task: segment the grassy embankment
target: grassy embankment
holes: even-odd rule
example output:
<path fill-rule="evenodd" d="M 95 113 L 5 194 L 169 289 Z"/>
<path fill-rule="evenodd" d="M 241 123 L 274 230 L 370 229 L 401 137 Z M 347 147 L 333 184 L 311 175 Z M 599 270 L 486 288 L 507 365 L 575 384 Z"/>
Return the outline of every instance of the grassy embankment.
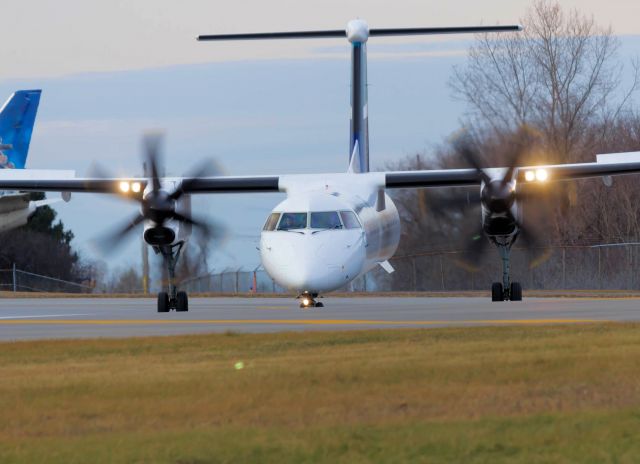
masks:
<path fill-rule="evenodd" d="M 640 455 L 640 324 L 600 324 L 592 325 L 438 329 L 244 335 L 235 334 L 116 340 L 19 342 L 0 344 L 0 462 L 72 463 L 129 462 L 213 463 L 218 462 L 459 462 L 472 463 L 527 462 L 638 462 Z"/>

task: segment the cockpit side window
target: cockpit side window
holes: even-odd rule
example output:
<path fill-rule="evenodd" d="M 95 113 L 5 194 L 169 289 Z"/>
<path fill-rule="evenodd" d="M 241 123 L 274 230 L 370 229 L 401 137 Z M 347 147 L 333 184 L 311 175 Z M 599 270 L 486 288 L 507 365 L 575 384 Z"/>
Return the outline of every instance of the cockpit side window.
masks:
<path fill-rule="evenodd" d="M 274 231 L 280 217 L 280 213 L 272 213 L 267 220 L 263 229 L 265 231 Z"/>
<path fill-rule="evenodd" d="M 328 212 L 312 212 L 310 220 L 310 229 L 341 229 L 342 225 L 338 213 L 334 211 Z"/>
<path fill-rule="evenodd" d="M 277 228 L 277 230 L 305 229 L 307 226 L 307 213 L 283 213 L 281 219 Z"/>
<path fill-rule="evenodd" d="M 340 215 L 346 229 L 357 229 L 361 228 L 360 224 L 355 213 L 351 211 L 340 211 Z"/>

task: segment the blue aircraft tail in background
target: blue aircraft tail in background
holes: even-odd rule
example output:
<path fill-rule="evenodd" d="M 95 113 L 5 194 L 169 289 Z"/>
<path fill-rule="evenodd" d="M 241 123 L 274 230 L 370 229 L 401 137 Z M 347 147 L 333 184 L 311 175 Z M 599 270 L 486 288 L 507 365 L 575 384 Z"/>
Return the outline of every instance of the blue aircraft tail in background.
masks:
<path fill-rule="evenodd" d="M 0 109 L 0 168 L 14 168 L 23 169 L 25 165 L 36 115 L 40 99 L 41 90 L 21 90 L 15 92 Z"/>

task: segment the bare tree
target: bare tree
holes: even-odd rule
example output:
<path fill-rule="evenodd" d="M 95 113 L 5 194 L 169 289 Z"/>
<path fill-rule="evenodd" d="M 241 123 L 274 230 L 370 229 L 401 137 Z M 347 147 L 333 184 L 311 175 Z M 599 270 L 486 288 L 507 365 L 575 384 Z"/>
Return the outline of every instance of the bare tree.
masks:
<path fill-rule="evenodd" d="M 526 127 L 538 134 L 526 157 L 517 160 L 519 164 L 538 164 L 592 160 L 595 153 L 638 150 L 640 146 L 640 118 L 632 111 L 631 102 L 639 82 L 638 65 L 633 61 L 631 85 L 624 89 L 621 82 L 625 69 L 618 57 L 619 42 L 610 28 L 603 28 L 576 10 L 564 11 L 557 1 L 537 0 L 523 20 L 525 33 L 481 35 L 470 49 L 467 65 L 456 68 L 450 82 L 454 95 L 469 104 L 464 128 L 475 142 L 487 165 L 507 165 L 513 158 L 509 141 Z M 610 187 L 593 180 L 551 184 L 535 192 L 535 201 L 525 203 L 527 225 L 537 226 L 545 242 L 552 244 L 587 244 L 640 240 L 640 193 L 633 178 L 620 178 Z M 401 191 L 394 194 L 403 222 L 403 236 L 398 254 L 411 257 L 400 264 L 397 259 L 398 273 L 393 275 L 392 288 L 405 290 L 413 281 L 421 288 L 437 288 L 444 271 L 433 267 L 433 253 L 452 249 L 463 250 L 480 223 L 480 213 L 467 205 L 477 200 L 477 192 L 428 190 Z M 434 156 L 409 158 L 391 167 L 399 169 L 462 167 L 465 163 L 448 140 L 439 147 Z M 470 282 L 465 271 L 447 271 L 454 282 Z M 494 260 L 483 263 L 490 268 Z M 420 280 L 431 283 L 420 286 Z M 585 273 L 583 282 L 589 281 Z"/>
<path fill-rule="evenodd" d="M 142 290 L 142 277 L 139 271 L 133 266 L 120 269 L 116 271 L 108 288 L 110 293 L 140 293 Z"/>
<path fill-rule="evenodd" d="M 545 136 L 551 161 L 574 161 L 584 158 L 626 108 L 638 85 L 638 67 L 636 62 L 632 63 L 633 70 L 632 83 L 627 90 L 620 88 L 624 67 L 618 59 L 619 40 L 614 36 L 611 29 L 598 26 L 592 17 L 587 17 L 576 10 L 566 11 L 555 1 L 537 0 L 523 20 L 524 32 L 518 33 L 481 35 L 470 49 L 466 66 L 456 68 L 450 82 L 455 96 L 469 104 L 468 123 L 483 129 L 489 128 L 498 133 L 510 132 L 525 124 L 539 129 Z M 593 130 L 597 126 L 600 132 Z"/>

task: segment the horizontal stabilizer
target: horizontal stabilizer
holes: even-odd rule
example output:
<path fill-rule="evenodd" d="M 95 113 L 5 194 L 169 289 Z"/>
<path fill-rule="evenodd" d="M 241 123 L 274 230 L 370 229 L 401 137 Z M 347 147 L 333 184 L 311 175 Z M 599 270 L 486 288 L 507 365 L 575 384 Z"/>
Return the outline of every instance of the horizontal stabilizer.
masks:
<path fill-rule="evenodd" d="M 480 26 L 458 27 L 434 27 L 412 28 L 381 28 L 369 30 L 369 36 L 391 36 L 424 35 L 454 34 L 473 33 L 504 32 L 523 30 L 521 25 L 506 25 L 504 26 Z M 198 36 L 197 40 L 204 41 L 259 40 L 286 39 L 325 38 L 343 38 L 347 36 L 345 29 L 336 29 L 334 30 L 304 31 L 272 32 L 258 33 L 223 34 L 203 35 Z"/>

